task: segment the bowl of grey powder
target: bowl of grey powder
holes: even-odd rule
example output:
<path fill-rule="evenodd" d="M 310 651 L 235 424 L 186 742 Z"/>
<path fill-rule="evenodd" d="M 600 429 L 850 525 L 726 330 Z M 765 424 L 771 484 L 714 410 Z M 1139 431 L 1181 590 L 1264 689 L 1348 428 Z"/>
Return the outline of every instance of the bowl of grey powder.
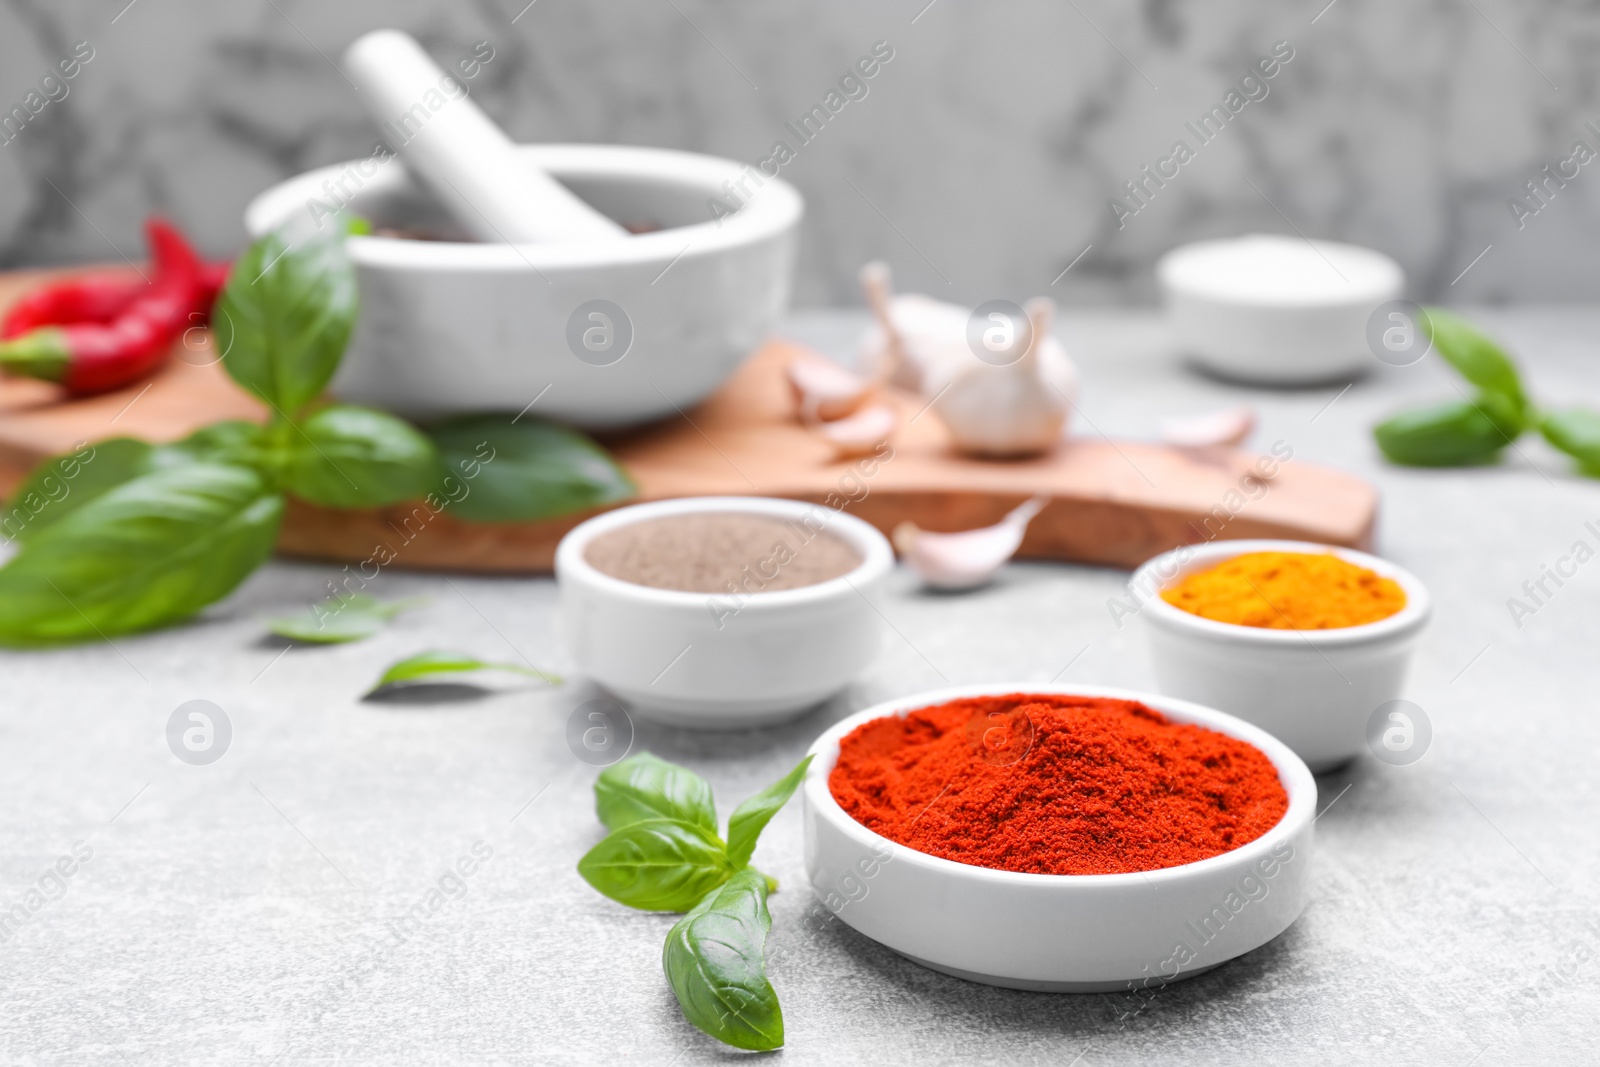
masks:
<path fill-rule="evenodd" d="M 868 599 L 893 567 L 893 551 L 884 536 L 867 523 L 825 505 L 756 497 L 707 497 L 645 503 L 602 514 L 571 530 L 558 547 L 555 567 L 566 639 L 579 670 L 648 718 L 683 726 L 737 728 L 791 719 L 843 689 L 877 656 L 883 622 Z"/>

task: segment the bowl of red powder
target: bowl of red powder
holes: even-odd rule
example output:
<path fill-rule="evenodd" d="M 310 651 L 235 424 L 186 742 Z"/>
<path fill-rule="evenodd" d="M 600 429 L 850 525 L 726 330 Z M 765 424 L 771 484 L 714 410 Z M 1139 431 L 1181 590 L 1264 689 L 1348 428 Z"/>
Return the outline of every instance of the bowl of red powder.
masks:
<path fill-rule="evenodd" d="M 838 723 L 817 740 L 803 790 L 806 870 L 815 893 L 832 912 L 862 934 L 938 971 L 994 985 L 1048 991 L 1149 990 L 1202 972 L 1273 940 L 1298 917 L 1307 901 L 1316 785 L 1305 763 L 1265 731 L 1224 713 L 1170 697 L 1096 687 L 988 687 L 936 690 L 869 708 Z"/>
<path fill-rule="evenodd" d="M 1313 543 L 1270 540 L 1241 540 L 1184 546 L 1148 561 L 1130 579 L 1126 612 L 1141 617 L 1159 687 L 1164 692 L 1228 712 L 1263 728 L 1290 746 L 1318 774 L 1360 755 L 1375 721 L 1383 738 L 1381 707 L 1402 696 L 1405 676 L 1430 611 L 1428 592 L 1420 580 L 1397 565 L 1367 553 Z"/>

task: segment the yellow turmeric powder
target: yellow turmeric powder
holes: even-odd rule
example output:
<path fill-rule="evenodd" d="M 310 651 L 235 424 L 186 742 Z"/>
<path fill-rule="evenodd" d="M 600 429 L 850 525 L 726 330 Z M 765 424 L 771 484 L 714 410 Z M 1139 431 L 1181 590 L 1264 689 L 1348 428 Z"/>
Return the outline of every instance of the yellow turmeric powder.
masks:
<path fill-rule="evenodd" d="M 1375 622 L 1399 612 L 1406 604 L 1406 594 L 1396 582 L 1330 553 L 1257 552 L 1240 555 L 1213 567 L 1192 574 L 1160 592 L 1163 600 L 1189 613 L 1220 622 L 1273 629 L 1318 630 L 1351 627 Z"/>

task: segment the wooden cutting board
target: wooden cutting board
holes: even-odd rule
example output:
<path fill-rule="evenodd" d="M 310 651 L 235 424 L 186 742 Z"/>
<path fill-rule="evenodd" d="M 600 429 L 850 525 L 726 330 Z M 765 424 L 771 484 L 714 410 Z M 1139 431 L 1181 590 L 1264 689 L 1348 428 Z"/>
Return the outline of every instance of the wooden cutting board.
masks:
<path fill-rule="evenodd" d="M 1351 474 L 1294 460 L 1281 464 L 1265 486 L 1251 481 L 1258 454 L 1233 448 L 1192 451 L 1145 443 L 1076 435 L 1046 458 L 1011 462 L 976 461 L 953 454 L 942 426 L 918 397 L 891 396 L 903 416 L 891 458 L 876 462 L 836 461 L 827 445 L 795 421 L 782 367 L 804 348 L 777 339 L 760 350 L 711 398 L 682 416 L 604 440 L 637 481 L 644 500 L 700 495 L 771 495 L 843 507 L 887 533 L 904 520 L 938 531 L 987 526 L 1030 495 L 1046 492 L 1053 500 L 1030 526 L 1020 556 L 1132 567 L 1177 545 L 1219 538 L 1289 537 L 1364 549 L 1371 544 L 1378 497 L 1374 487 Z M 8 492 L 40 458 L 118 434 L 170 441 L 221 418 L 262 418 L 261 407 L 228 380 L 198 334 L 153 379 L 115 394 L 69 401 L 55 385 L 0 379 L 0 492 Z M 471 524 L 411 506 L 345 513 L 292 502 L 278 547 L 287 555 L 354 563 L 392 554 L 400 567 L 485 572 L 548 572 L 560 536 L 588 515 L 514 524 Z M 0 308 L 41 274 L 0 274 Z"/>

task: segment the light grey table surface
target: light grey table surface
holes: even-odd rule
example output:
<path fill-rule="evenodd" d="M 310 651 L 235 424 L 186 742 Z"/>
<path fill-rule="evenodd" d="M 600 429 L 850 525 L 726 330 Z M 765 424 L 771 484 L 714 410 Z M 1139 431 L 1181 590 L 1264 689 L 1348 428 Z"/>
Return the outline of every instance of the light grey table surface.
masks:
<path fill-rule="evenodd" d="M 260 620 L 317 598 L 335 568 L 274 562 L 194 625 L 107 644 L 0 657 L 0 909 L 19 901 L 74 844 L 93 853 L 0 948 L 0 1061 L 7 1063 L 705 1063 L 734 1056 L 681 1020 L 658 963 L 669 918 L 628 911 L 596 895 L 573 872 L 578 857 L 600 837 L 590 793 L 595 771 L 569 752 L 565 725 L 587 686 L 508 688 L 474 702 L 367 704 L 357 698 L 388 661 L 427 647 L 451 647 L 568 671 L 549 580 L 384 573 L 375 592 L 431 599 L 378 637 L 349 646 L 290 649 L 264 637 Z M 1263 415 L 1256 444 L 1288 440 L 1298 456 L 1370 476 L 1384 492 L 1379 548 L 1427 582 L 1437 603 L 1407 690 L 1436 730 L 1431 750 L 1417 765 L 1393 768 L 1368 757 L 1323 779 L 1311 906 L 1282 938 L 1214 972 L 1169 987 L 1139 1012 L 1128 996 L 1027 994 L 970 984 L 909 963 L 836 921 L 809 937 L 797 801 L 775 819 L 755 858 L 786 887 L 772 897 L 774 969 L 789 1034 L 782 1063 L 1429 1063 L 1594 1062 L 1600 917 L 1596 909 L 1598 573 L 1591 561 L 1518 629 L 1505 602 L 1578 540 L 1600 543 L 1582 524 L 1600 518 L 1600 483 L 1573 477 L 1562 458 L 1531 438 L 1498 469 L 1422 472 L 1384 467 L 1367 434 L 1376 416 L 1404 402 L 1451 394 L 1433 359 L 1408 369 L 1379 368 L 1349 390 L 1243 391 L 1182 368 L 1157 318 L 1133 314 L 1069 315 L 1060 332 L 1084 370 L 1082 434 L 1151 436 L 1159 418 L 1248 398 Z M 1079 681 L 1148 688 L 1153 681 L 1136 622 L 1118 630 L 1105 606 L 1126 576 L 1106 569 L 1025 563 L 971 596 L 929 597 L 897 572 L 879 604 L 895 628 L 872 671 L 839 697 L 791 726 L 716 736 L 638 725 L 637 745 L 705 774 L 726 811 L 789 767 L 827 724 L 879 700 L 949 683 Z M 1600 403 L 1600 312 L 1523 310 L 1482 314 L 1521 354 L 1541 397 Z M 211 766 L 183 765 L 166 748 L 165 723 L 180 702 L 214 700 L 232 721 L 232 747 Z M 493 855 L 403 944 L 389 926 L 473 848 Z M 799 315 L 786 331 L 838 354 L 850 351 L 858 316 Z"/>

